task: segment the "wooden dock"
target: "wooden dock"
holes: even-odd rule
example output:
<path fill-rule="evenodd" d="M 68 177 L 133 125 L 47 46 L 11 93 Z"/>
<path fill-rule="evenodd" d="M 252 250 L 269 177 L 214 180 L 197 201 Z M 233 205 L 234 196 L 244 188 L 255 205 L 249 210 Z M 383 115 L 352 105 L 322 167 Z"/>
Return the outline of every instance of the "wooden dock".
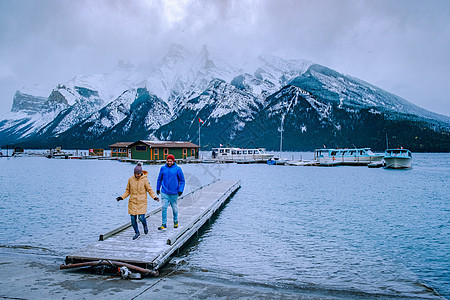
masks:
<path fill-rule="evenodd" d="M 240 182 L 217 180 L 190 193 L 178 198 L 178 210 L 179 228 L 173 228 L 172 210 L 169 205 L 167 216 L 167 230 L 156 230 L 161 224 L 161 207 L 146 214 L 149 231 L 146 236 L 143 231 L 142 224 L 138 223 L 141 236 L 139 240 L 131 240 L 135 233 L 130 223 L 125 224 L 105 234 L 101 234 L 98 241 L 66 257 L 66 265 L 62 265 L 61 269 L 77 266 L 88 265 L 93 262 L 100 262 L 107 261 L 118 262 L 144 268 L 156 273 L 158 269 L 168 262 L 173 254 L 186 244 L 189 240 L 240 187 Z"/>

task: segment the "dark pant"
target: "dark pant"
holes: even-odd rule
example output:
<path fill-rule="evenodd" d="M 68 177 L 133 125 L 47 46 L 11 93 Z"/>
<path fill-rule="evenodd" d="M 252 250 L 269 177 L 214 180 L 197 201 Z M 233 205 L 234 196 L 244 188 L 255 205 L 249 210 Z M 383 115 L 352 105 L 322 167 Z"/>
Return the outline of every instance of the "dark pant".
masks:
<path fill-rule="evenodd" d="M 134 230 L 137 235 L 139 232 L 137 221 L 137 215 L 130 215 L 131 219 L 131 223 Z M 145 231 L 146 227 L 147 229 L 147 224 L 146 219 L 144 214 L 140 214 L 139 217 L 139 219 L 142 223 Z"/>

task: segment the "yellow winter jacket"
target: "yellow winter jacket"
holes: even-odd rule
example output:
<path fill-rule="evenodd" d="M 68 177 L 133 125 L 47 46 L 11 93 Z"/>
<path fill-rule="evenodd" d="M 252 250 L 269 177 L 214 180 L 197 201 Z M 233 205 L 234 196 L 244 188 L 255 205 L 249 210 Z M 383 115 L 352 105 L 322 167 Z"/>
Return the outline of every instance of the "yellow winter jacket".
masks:
<path fill-rule="evenodd" d="M 146 214 L 147 208 L 147 191 L 154 200 L 157 196 L 153 191 L 148 180 L 148 172 L 143 170 L 143 175 L 137 180 L 133 174 L 128 180 L 127 187 L 125 193 L 121 197 L 124 199 L 130 195 L 128 206 L 128 214 L 133 215 Z"/>

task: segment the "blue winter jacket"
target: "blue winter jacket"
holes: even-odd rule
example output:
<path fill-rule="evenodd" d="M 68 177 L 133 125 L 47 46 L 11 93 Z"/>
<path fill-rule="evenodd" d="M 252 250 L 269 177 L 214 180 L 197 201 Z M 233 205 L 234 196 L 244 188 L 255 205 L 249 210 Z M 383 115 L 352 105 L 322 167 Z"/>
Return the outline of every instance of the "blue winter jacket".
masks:
<path fill-rule="evenodd" d="M 178 165 L 174 163 L 170 168 L 167 164 L 163 165 L 160 169 L 159 175 L 157 181 L 157 190 L 161 190 L 161 192 L 166 194 L 173 195 L 177 194 L 184 191 L 185 184 L 185 180 L 183 172 Z"/>

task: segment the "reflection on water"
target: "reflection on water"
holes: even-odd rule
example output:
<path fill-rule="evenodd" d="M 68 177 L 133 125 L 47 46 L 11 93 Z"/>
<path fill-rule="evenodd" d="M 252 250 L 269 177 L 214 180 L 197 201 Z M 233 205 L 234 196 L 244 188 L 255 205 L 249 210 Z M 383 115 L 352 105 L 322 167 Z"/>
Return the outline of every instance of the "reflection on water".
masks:
<path fill-rule="evenodd" d="M 219 280 L 239 281 L 251 284 L 296 289 L 311 289 L 346 292 L 350 295 L 395 295 L 424 298 L 434 297 L 429 287 L 448 297 L 450 293 L 450 280 L 448 272 L 450 268 L 449 200 L 450 154 L 415 154 L 413 169 L 404 171 L 353 167 L 336 167 L 330 168 L 224 164 L 196 164 L 182 165 L 187 179 L 187 192 L 218 178 L 242 180 L 241 188 L 193 243 L 173 261 L 184 261 L 177 267 L 179 272 Z M 39 247 L 49 249 L 63 256 L 96 240 L 97 236 L 129 221 L 125 202 L 117 203 L 114 198 L 123 193 L 128 177 L 132 175 L 133 165 L 111 161 L 50 160 L 43 158 L 0 159 L 1 219 L 0 245 Z M 151 185 L 155 187 L 159 166 L 146 166 Z M 158 207 L 159 203 L 149 201 L 149 210 Z"/>

